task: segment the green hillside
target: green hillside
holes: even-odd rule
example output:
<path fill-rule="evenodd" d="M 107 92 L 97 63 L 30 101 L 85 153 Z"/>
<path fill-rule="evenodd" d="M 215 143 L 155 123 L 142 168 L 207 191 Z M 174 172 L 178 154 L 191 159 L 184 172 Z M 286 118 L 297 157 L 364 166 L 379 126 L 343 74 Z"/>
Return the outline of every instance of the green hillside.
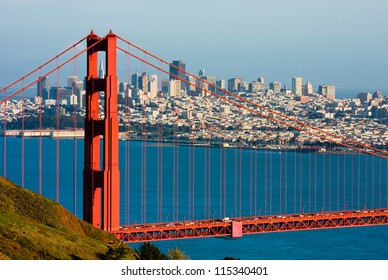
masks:
<path fill-rule="evenodd" d="M 96 228 L 74 216 L 57 203 L 31 191 L 19 187 L 4 178 L 0 177 L 0 259 L 60 259 L 64 260 L 69 259 L 86 259 L 90 260 L 97 259 L 134 259 L 134 250 L 122 243 L 112 235 Z"/>

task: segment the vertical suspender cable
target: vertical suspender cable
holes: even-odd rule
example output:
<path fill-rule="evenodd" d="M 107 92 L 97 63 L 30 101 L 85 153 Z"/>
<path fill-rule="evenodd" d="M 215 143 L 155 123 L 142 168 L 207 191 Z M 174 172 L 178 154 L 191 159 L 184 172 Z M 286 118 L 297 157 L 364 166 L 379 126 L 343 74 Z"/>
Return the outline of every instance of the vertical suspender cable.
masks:
<path fill-rule="evenodd" d="M 343 205 L 345 211 L 346 209 L 347 202 L 346 195 L 347 197 L 346 192 L 346 178 L 347 180 L 346 175 L 346 154 L 343 155 L 344 162 L 343 179 Z"/>
<path fill-rule="evenodd" d="M 284 169 L 285 173 L 284 188 L 284 212 L 286 215 L 289 211 L 288 210 L 287 204 L 288 198 L 288 162 L 289 152 L 288 154 L 289 146 L 289 140 L 287 137 L 286 142 L 286 151 L 284 159 L 285 159 Z"/>
<path fill-rule="evenodd" d="M 351 209 L 354 209 L 354 182 L 355 184 L 354 179 L 354 154 L 353 152 L 351 158 L 352 156 L 351 162 L 352 160 L 351 167 Z"/>
<path fill-rule="evenodd" d="M 329 146 L 330 146 L 329 163 L 329 183 L 328 181 L 329 187 L 329 205 L 328 207 L 329 211 L 333 211 L 332 204 L 332 171 L 333 166 L 332 161 L 333 163 L 332 158 L 333 157 L 332 152 L 333 152 L 331 142 L 330 142 Z"/>
<path fill-rule="evenodd" d="M 368 155 L 365 154 L 365 195 L 364 208 L 366 209 L 368 206 Z"/>
<path fill-rule="evenodd" d="M 280 151 L 279 156 L 279 215 L 282 214 L 282 154 Z M 281 145 L 283 145 L 282 143 Z"/>
<path fill-rule="evenodd" d="M 173 157 L 174 165 L 173 163 L 174 168 L 173 173 L 173 193 L 172 191 L 173 199 L 173 220 L 177 221 L 178 209 L 177 205 L 178 199 L 177 201 L 178 185 L 178 145 L 177 141 L 178 127 L 178 123 L 177 125 L 178 119 L 178 113 L 175 109 L 174 112 L 174 125 L 173 123 L 174 131 L 174 148 Z"/>
<path fill-rule="evenodd" d="M 191 193 L 192 185 L 192 136 L 193 138 L 192 132 L 191 113 L 188 114 L 190 115 L 189 122 L 189 138 L 188 157 L 188 218 L 191 219 L 191 207 L 192 197 Z M 189 95 L 189 103 L 188 107 L 191 112 L 191 98 Z"/>
<path fill-rule="evenodd" d="M 296 160 L 297 152 L 297 143 L 295 138 L 295 142 L 294 159 L 294 214 L 298 211 L 296 211 L 297 193 L 297 158 Z"/>
<path fill-rule="evenodd" d="M 226 173 L 227 168 L 227 164 L 226 149 L 224 146 L 223 149 L 224 160 L 223 169 L 223 177 L 224 195 L 224 216 L 226 216 L 227 200 L 227 176 L 227 171 Z"/>
<path fill-rule="evenodd" d="M 60 195 L 59 193 L 60 189 L 59 183 L 60 185 L 60 169 L 59 171 L 60 165 L 60 150 L 59 139 L 57 136 L 56 141 L 56 201 L 59 202 Z M 56 128 L 57 132 L 59 131 L 60 127 L 60 93 L 59 89 L 60 75 L 59 69 L 57 70 L 56 85 Z M 58 58 L 57 60 L 57 67 L 58 65 Z"/>
<path fill-rule="evenodd" d="M 372 209 L 373 209 L 375 205 L 374 204 L 374 198 L 375 182 L 374 178 L 375 176 L 375 167 L 374 169 L 375 163 L 375 156 L 372 156 L 372 160 L 371 175 L 372 182 L 371 183 L 371 201 L 372 207 L 371 205 Z"/>
<path fill-rule="evenodd" d="M 223 145 L 222 138 L 221 138 L 223 134 L 222 127 L 223 123 L 222 121 L 221 106 L 221 102 L 220 104 L 219 110 L 220 116 L 220 126 L 219 131 L 220 129 L 219 135 L 220 139 L 219 137 L 219 216 L 221 219 L 222 215 L 222 189 L 223 184 L 222 180 L 223 178 L 222 174 L 223 168 L 223 162 L 222 164 L 223 158 Z"/>
<path fill-rule="evenodd" d="M 308 211 L 311 212 L 311 179 L 312 175 L 311 168 L 311 150 L 309 150 L 308 157 Z"/>
<path fill-rule="evenodd" d="M 338 154 L 337 157 L 337 211 L 341 210 L 340 209 L 340 154 Z"/>
<path fill-rule="evenodd" d="M 7 131 L 7 105 L 8 101 L 6 101 L 3 103 L 4 109 L 4 121 L 3 125 L 4 129 L 3 142 L 3 177 L 6 178 L 7 178 L 7 137 L 6 139 Z M 6 89 L 4 92 L 4 98 L 5 100 L 7 95 L 6 93 Z"/>
<path fill-rule="evenodd" d="M 21 127 L 22 129 L 21 134 L 22 132 L 21 139 L 22 144 L 21 146 L 22 158 L 21 162 L 22 166 L 21 174 L 22 178 L 22 188 L 26 187 L 25 186 L 25 147 L 24 128 L 25 122 L 24 118 L 25 114 L 24 115 L 25 105 L 24 84 L 24 79 L 22 79 L 22 89 L 21 112 L 22 117 L 21 120 Z"/>
<path fill-rule="evenodd" d="M 257 216 L 258 215 L 256 211 L 257 209 L 257 197 L 258 189 L 257 191 L 258 185 L 258 180 L 257 182 L 258 176 L 257 172 L 258 166 L 258 159 L 257 146 L 257 142 L 256 145 L 256 150 L 254 152 L 255 159 L 254 164 L 254 202 L 255 216 Z"/>
<path fill-rule="evenodd" d="M 268 183 L 267 178 L 268 174 L 268 166 L 267 168 L 268 160 L 268 147 L 265 147 L 265 149 L 264 154 L 265 152 L 264 159 L 264 163 L 265 161 L 264 168 L 264 215 L 267 215 L 267 187 Z"/>
<path fill-rule="evenodd" d="M 325 193 L 326 175 L 326 153 L 324 153 L 323 156 L 323 164 L 322 181 L 322 211 L 326 211 L 325 202 L 326 200 L 325 195 L 326 197 Z M 324 147 L 326 146 L 324 142 Z"/>
<path fill-rule="evenodd" d="M 242 216 L 242 149 L 241 142 L 240 140 L 239 153 L 239 214 L 241 218 Z"/>
<path fill-rule="evenodd" d="M 208 219 L 212 218 L 211 217 L 211 199 L 211 171 L 210 173 L 211 167 L 211 155 L 210 142 L 210 138 L 209 138 L 208 155 L 208 173 L 207 171 L 208 177 L 208 211 Z"/>
<path fill-rule="evenodd" d="M 143 223 L 145 224 L 147 219 L 146 218 L 146 140 L 147 142 L 146 133 L 146 124 L 145 99 L 145 95 L 147 91 L 146 77 L 145 79 L 143 75 L 146 75 L 145 63 L 143 61 L 142 70 L 142 88 L 143 92 L 142 105 L 142 207 Z M 144 53 L 145 57 L 145 61 L 146 59 L 146 53 Z"/>
<path fill-rule="evenodd" d="M 73 161 L 73 181 L 74 185 L 73 192 L 73 212 L 75 216 L 77 213 L 77 141 L 75 131 L 76 133 L 77 125 L 77 105 L 74 98 L 77 94 L 77 90 L 78 90 L 77 86 L 76 81 L 73 81 L 73 112 L 73 123 L 74 127 L 73 146 L 73 156 L 74 154 Z M 75 58 L 74 61 L 74 75 L 76 78 L 77 74 L 77 58 Z M 76 53 L 75 47 L 74 46 L 74 56 Z M 77 102 L 79 102 L 78 99 Z"/>
<path fill-rule="evenodd" d="M 193 146 L 193 139 L 191 143 L 192 157 L 192 218 L 194 221 L 195 217 L 195 150 Z"/>
<path fill-rule="evenodd" d="M 125 177 L 126 203 L 126 209 L 125 213 L 127 218 L 127 224 L 130 224 L 131 217 L 130 206 L 130 196 L 131 198 L 130 189 L 130 134 L 130 102 L 129 89 L 128 87 L 125 91 L 126 110 L 126 114 L 125 119 L 127 120 L 125 124 L 126 139 L 125 144 Z M 130 67 L 130 57 L 127 53 L 126 73 L 127 83 L 129 88 Z M 128 43 L 128 52 L 130 52 L 130 46 Z"/>
<path fill-rule="evenodd" d="M 158 209 L 158 217 L 157 221 L 162 223 L 163 211 L 162 207 L 163 203 L 162 201 L 163 177 L 163 168 L 162 147 L 162 113 L 161 102 L 160 100 L 161 98 L 158 93 L 158 98 L 157 96 L 158 102 L 158 203 L 157 201 Z M 161 83 L 162 77 L 161 71 L 159 69 L 158 74 L 158 82 Z M 158 88 L 158 92 L 162 92 L 162 87 Z M 161 67 L 162 69 L 163 65 L 161 62 Z"/>
<path fill-rule="evenodd" d="M 237 217 L 237 182 L 238 178 L 237 177 L 238 175 L 237 170 L 238 172 L 237 163 L 237 155 L 238 147 L 235 147 L 235 151 L 234 168 L 235 173 L 234 171 L 234 177 L 235 181 L 234 179 L 234 211 L 235 215 L 233 216 Z"/>
<path fill-rule="evenodd" d="M 203 219 L 206 220 L 206 216 L 207 210 L 206 209 L 207 202 L 206 204 L 207 196 L 207 179 L 206 175 L 207 171 L 207 156 L 206 147 L 205 145 L 203 149 L 204 153 L 203 174 L 204 175 L 203 182 L 204 186 L 203 193 L 203 200 L 204 198 L 203 205 Z"/>
<path fill-rule="evenodd" d="M 300 177 L 299 184 L 299 200 L 300 212 L 302 212 L 303 214 L 304 211 L 302 191 L 303 179 L 303 173 L 302 158 L 302 154 L 300 150 L 299 153 L 299 179 Z"/>
<path fill-rule="evenodd" d="M 314 154 L 314 212 L 317 212 L 317 150 Z"/>
<path fill-rule="evenodd" d="M 253 197 L 253 171 L 252 166 L 253 162 L 252 145 L 252 139 L 249 146 L 249 216 L 252 216 Z"/>
<path fill-rule="evenodd" d="M 272 169 L 273 161 L 273 152 L 271 149 L 270 154 L 270 160 L 269 173 L 270 177 L 269 190 L 269 214 L 272 215 L 272 197 L 273 173 L 273 167 Z"/>
<path fill-rule="evenodd" d="M 43 88 L 42 84 L 42 80 L 40 79 L 38 83 L 39 83 L 40 87 L 39 85 L 39 168 L 38 174 L 39 182 L 39 194 L 43 195 L 42 194 L 42 123 L 43 105 L 42 107 L 43 99 L 42 92 Z M 40 77 L 42 76 L 40 75 L 39 75 Z"/>
<path fill-rule="evenodd" d="M 382 202 L 381 204 L 382 200 L 382 159 L 380 156 L 379 161 L 379 198 L 378 207 L 381 208 L 382 208 Z"/>
<path fill-rule="evenodd" d="M 360 180 L 361 182 L 360 173 L 360 167 L 361 155 L 359 151 L 358 154 L 358 182 L 357 199 L 358 202 L 357 209 L 360 209 Z"/>

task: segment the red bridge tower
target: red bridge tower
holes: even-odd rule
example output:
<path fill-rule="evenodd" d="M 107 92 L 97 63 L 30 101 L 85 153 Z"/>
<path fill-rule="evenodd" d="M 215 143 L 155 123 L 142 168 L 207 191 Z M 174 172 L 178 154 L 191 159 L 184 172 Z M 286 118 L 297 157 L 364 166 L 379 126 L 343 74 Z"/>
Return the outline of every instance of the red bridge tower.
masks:
<path fill-rule="evenodd" d="M 120 223 L 120 175 L 118 165 L 118 129 L 117 106 L 117 93 L 118 81 L 116 71 L 116 46 L 117 36 L 111 32 L 102 39 L 92 32 L 87 39 L 87 71 L 86 94 L 86 106 L 84 150 L 83 195 L 83 212 L 84 220 L 99 228 L 107 231 L 118 230 Z M 105 52 L 106 56 L 106 72 L 104 78 L 99 78 L 98 73 L 98 52 Z M 102 120 L 99 116 L 99 96 L 104 91 L 104 116 Z M 101 135 L 103 140 L 103 148 L 101 151 L 100 142 Z"/>

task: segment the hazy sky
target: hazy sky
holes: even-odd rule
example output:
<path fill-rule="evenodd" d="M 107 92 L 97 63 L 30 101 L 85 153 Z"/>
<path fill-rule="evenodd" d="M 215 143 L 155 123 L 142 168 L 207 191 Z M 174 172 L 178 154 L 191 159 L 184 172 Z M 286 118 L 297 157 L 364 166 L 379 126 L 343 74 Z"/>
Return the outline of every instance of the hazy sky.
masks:
<path fill-rule="evenodd" d="M 173 0 L 65 0 L 0 0 L 1 22 L 0 26 L 1 44 L 0 85 L 3 86 L 11 82 L 86 35 L 92 30 L 103 37 L 111 28 L 117 34 L 170 61 L 180 59 L 186 62 L 187 70 L 196 74 L 199 69 L 206 69 L 207 74 L 226 79 L 237 76 L 247 81 L 255 80 L 262 75 L 267 83 L 273 81 L 285 82 L 290 88 L 292 76 L 303 76 L 303 82 L 310 80 L 316 88 L 320 84 L 334 84 L 339 88 L 382 90 L 388 88 L 388 1 L 384 0 L 200 0 L 193 1 Z"/>

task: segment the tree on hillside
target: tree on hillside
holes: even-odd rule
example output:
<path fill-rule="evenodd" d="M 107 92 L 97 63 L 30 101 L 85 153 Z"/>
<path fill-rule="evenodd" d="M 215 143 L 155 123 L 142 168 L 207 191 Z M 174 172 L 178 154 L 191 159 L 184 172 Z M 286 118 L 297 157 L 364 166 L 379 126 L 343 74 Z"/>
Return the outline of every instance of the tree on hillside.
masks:
<path fill-rule="evenodd" d="M 176 247 L 172 249 L 171 248 L 168 252 L 168 255 L 170 260 L 190 260 L 190 258 L 182 251 L 178 248 Z"/>
<path fill-rule="evenodd" d="M 136 259 L 139 260 L 166 260 L 169 258 L 159 250 L 159 248 L 152 244 L 148 242 L 144 242 L 136 251 Z"/>

